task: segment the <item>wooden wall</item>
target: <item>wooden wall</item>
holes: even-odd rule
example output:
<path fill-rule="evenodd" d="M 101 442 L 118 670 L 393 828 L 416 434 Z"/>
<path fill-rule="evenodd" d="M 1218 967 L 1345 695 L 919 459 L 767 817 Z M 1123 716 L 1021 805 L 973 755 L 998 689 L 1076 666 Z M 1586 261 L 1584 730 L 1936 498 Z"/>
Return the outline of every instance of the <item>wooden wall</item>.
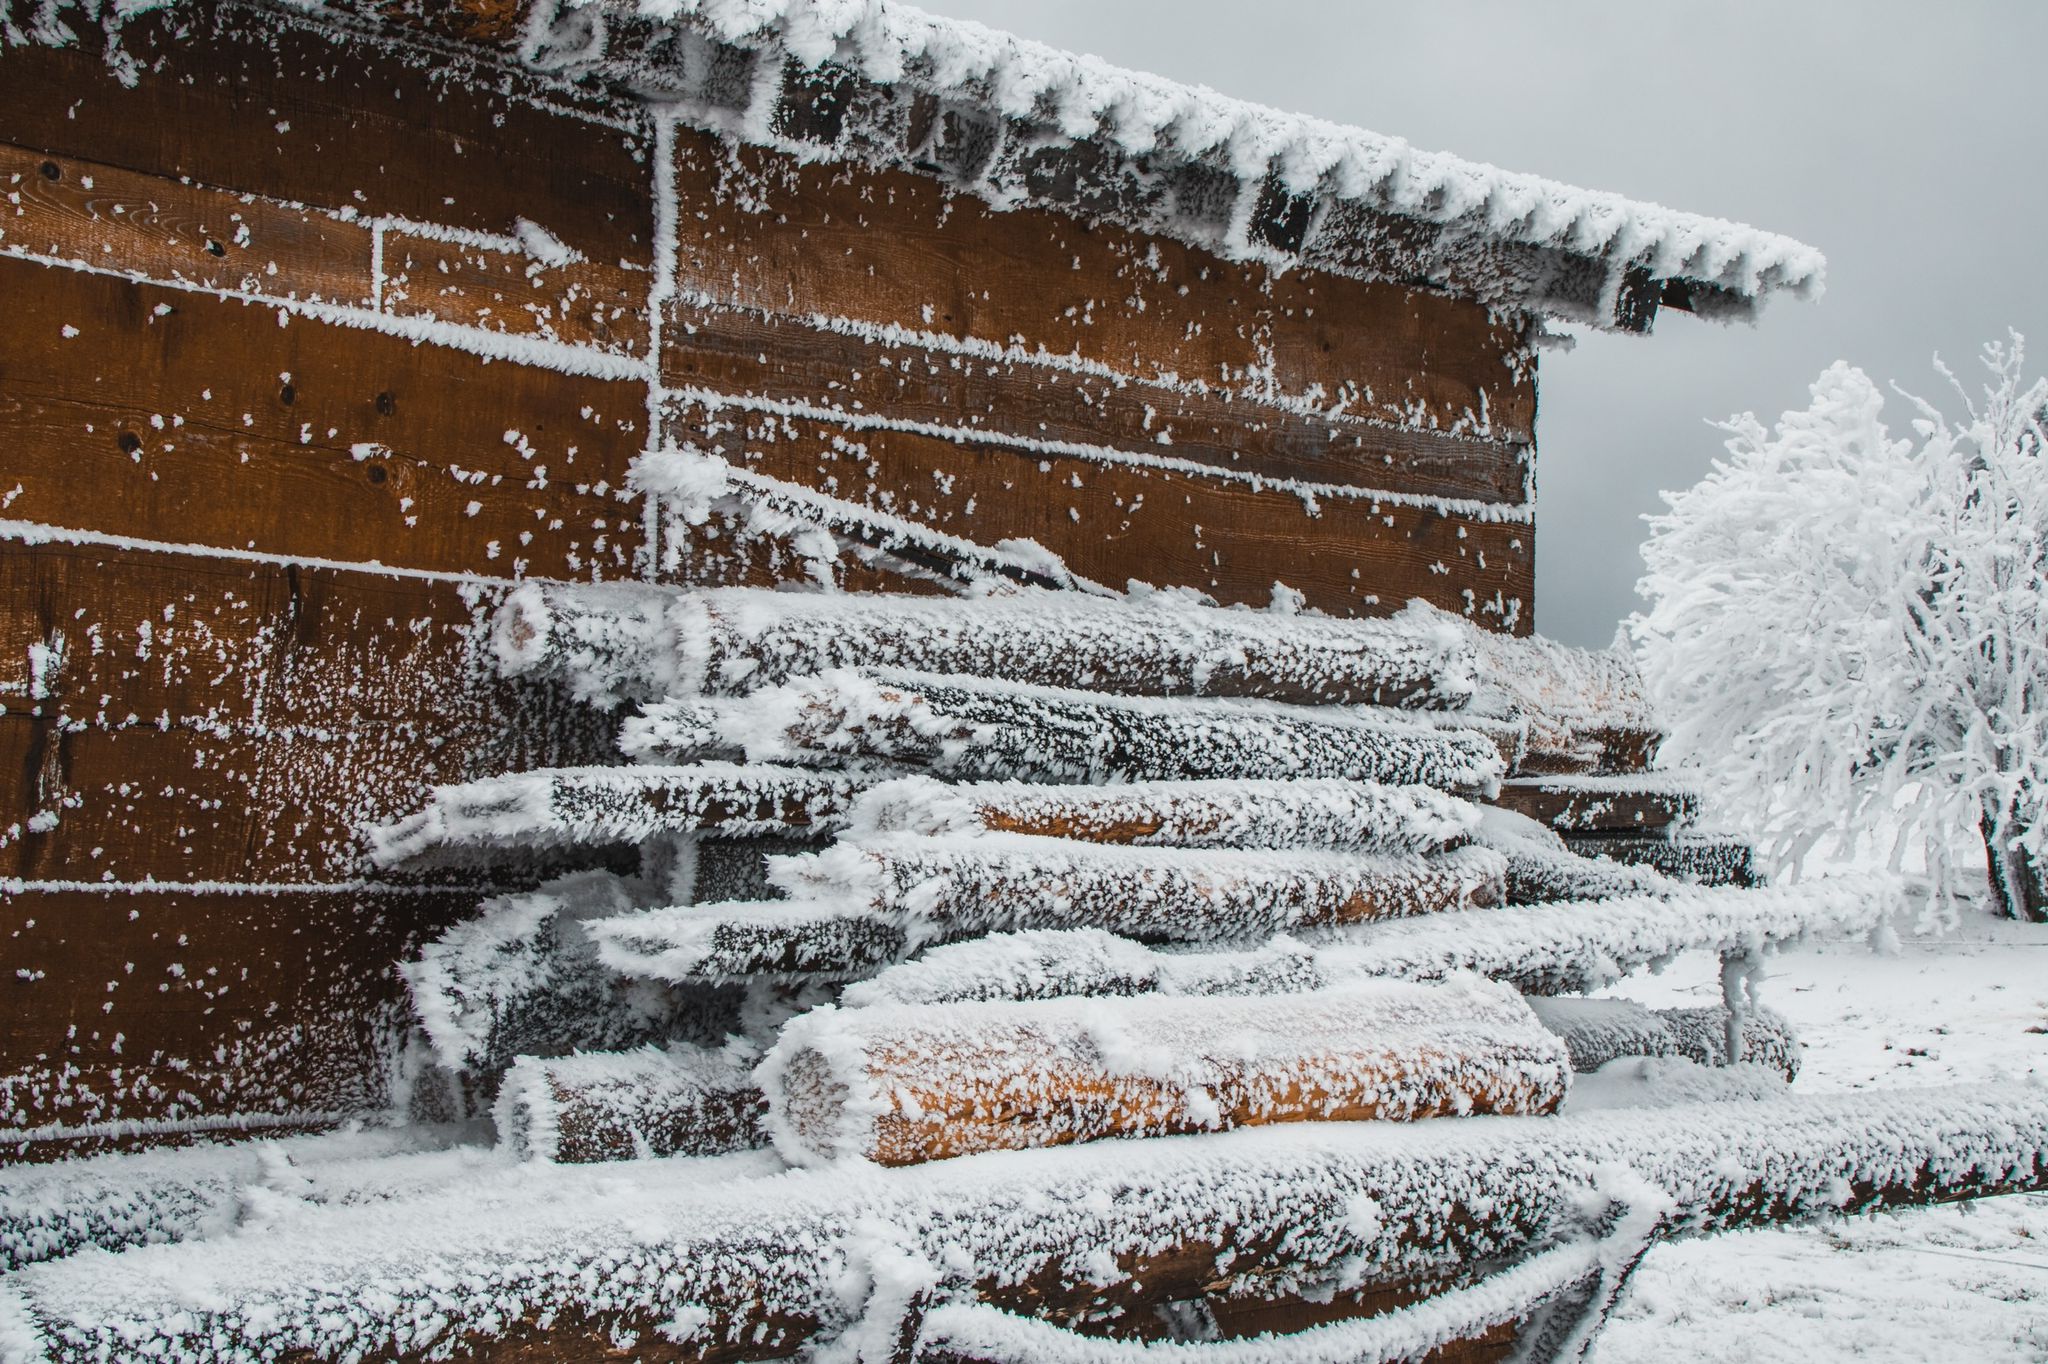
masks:
<path fill-rule="evenodd" d="M 922 532 L 989 544 L 1031 538 L 1092 581 L 1192 585 L 1230 602 L 1266 602 L 1277 580 L 1331 612 L 1391 611 L 1412 594 L 1527 630 L 1533 544 L 1524 506 L 1534 378 L 1515 329 L 1475 306 L 1306 272 L 1274 277 L 1173 244 L 1030 212 L 1000 214 L 927 180 L 744 152 L 597 95 L 379 39 L 345 38 L 276 11 L 193 5 L 127 24 L 133 84 L 93 44 L 0 50 L 0 57 L 0 732 L 0 914 L 9 946 L 0 978 L 0 1150 L 46 1155 L 72 1137 L 326 1119 L 380 1106 L 405 1011 L 393 964 L 475 907 L 487 884 L 395 884 L 365 863 L 359 827 L 410 812 L 434 782 L 610 756 L 610 719 L 496 680 L 476 651 L 477 625 L 516 578 L 779 582 L 811 571 L 787 544 L 668 524 L 627 491 L 628 466 L 649 446 L 681 445 L 824 498 L 846 527 L 883 512 Z M 846 561 L 842 584 L 929 589 L 929 582 Z"/>

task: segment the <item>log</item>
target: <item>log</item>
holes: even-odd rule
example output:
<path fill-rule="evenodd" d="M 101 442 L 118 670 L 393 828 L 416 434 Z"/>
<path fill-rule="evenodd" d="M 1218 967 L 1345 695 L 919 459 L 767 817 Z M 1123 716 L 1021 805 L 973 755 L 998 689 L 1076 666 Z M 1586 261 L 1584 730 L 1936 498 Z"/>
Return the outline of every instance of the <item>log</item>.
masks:
<path fill-rule="evenodd" d="M 1319 952 L 1319 967 L 1340 976 L 1352 973 L 1431 979 L 1469 969 L 1537 994 L 1588 993 L 1612 983 L 1632 970 L 1694 950 L 1740 955 L 1817 934 L 1872 935 L 1884 930 L 1910 906 L 1906 888 L 1900 879 L 1877 874 L 1845 874 L 1767 888 L 1683 887 L 1676 893 L 1443 914 L 1362 926 Z"/>
<path fill-rule="evenodd" d="M 850 909 L 839 905 L 794 902 L 742 903 L 647 909 L 587 924 L 599 961 L 612 971 L 636 978 L 685 983 L 715 983 L 762 978 L 773 980 L 856 978 L 905 955 L 910 941 L 899 915 Z"/>
<path fill-rule="evenodd" d="M 620 745 L 634 759 L 692 758 L 739 750 L 752 762 L 816 764 L 851 759 L 902 763 L 963 780 L 1014 779 L 1061 782 L 1322 778 L 1425 786 L 1464 794 L 1492 790 L 1507 764 L 1494 737 L 1414 713 L 1286 706 L 1269 702 L 1118 697 L 955 676 L 879 673 L 872 676 L 841 670 L 723 702 L 688 701 L 651 703 L 622 727 Z"/>
<path fill-rule="evenodd" d="M 751 1076 L 755 1055 L 743 1045 L 717 1050 L 683 1044 L 614 1053 L 588 1053 L 549 1059 L 520 1056 L 505 1076 L 494 1113 L 500 1145 L 523 1159 L 569 1164 L 679 1155 L 714 1155 L 766 1145 L 763 1095 Z"/>
<path fill-rule="evenodd" d="M 1105 786 L 1036 785 L 1017 781 L 950 785 L 928 778 L 903 778 L 871 788 L 852 801 L 845 823 L 859 833 L 912 833 L 930 835 L 1022 834 L 1112 844 L 1191 848 L 1306 848 L 1425 853 L 1468 842 L 1480 824 L 1480 808 L 1430 788 L 1332 780 L 1137 782 Z"/>
<path fill-rule="evenodd" d="M 1129 695 L 1252 697 L 1307 704 L 1458 706 L 1472 691 L 1474 644 L 1470 628 L 1451 616 L 1410 616 L 1362 621 L 1214 609 L 1166 595 L 1134 601 L 1030 590 L 975 600 L 759 592 L 741 589 L 668 595 L 664 612 L 651 616 L 641 595 L 529 584 L 502 607 L 493 630 L 500 665 L 510 673 L 564 676 L 591 670 L 641 683 L 620 693 L 646 700 L 662 693 L 736 695 L 841 668 L 966 675 L 1046 687 L 1075 687 Z M 616 612 L 629 612 L 647 628 L 612 632 L 603 623 Z M 613 647 L 593 655 L 589 641 L 602 638 Z"/>
<path fill-rule="evenodd" d="M 416 866 L 464 849 L 517 850 L 637 843 L 656 835 L 713 832 L 729 837 L 756 838 L 833 828 L 863 781 L 850 774 L 818 770 L 710 762 L 677 767 L 630 766 L 539 769 L 435 788 L 425 811 L 368 831 L 373 861 L 382 866 Z"/>
<path fill-rule="evenodd" d="M 844 1289 L 848 1267 L 943 1266 L 981 1301 L 1055 1322 L 1124 1320 L 1165 1302 L 1277 1297 L 1274 1280 L 1346 1292 L 1442 1276 L 1524 1255 L 1573 1222 L 1605 1170 L 1651 1182 L 1672 1199 L 1663 1227 L 1702 1232 L 2048 1188 L 2048 1094 L 2003 1084 L 1480 1122 L 1326 1123 L 1311 1133 L 1277 1126 L 1190 1141 L 1100 1143 L 844 1178 L 810 1172 L 767 1178 L 719 1178 L 698 1161 L 646 1162 L 628 1182 L 603 1167 L 518 1183 L 515 1216 L 477 1222 L 479 1187 L 471 1182 L 390 1204 L 288 1218 L 261 1237 L 160 1247 L 113 1267 L 100 1256 L 29 1267 L 7 1278 L 0 1316 L 61 1364 L 111 1358 L 248 1356 L 323 1359 L 404 1357 L 428 1339 L 475 1360 L 601 1357 L 630 1334 L 689 1359 L 764 1359 L 827 1343 L 862 1325 L 868 1307 Z"/>
<path fill-rule="evenodd" d="M 1665 829 L 1690 822 L 1698 813 L 1698 795 L 1689 781 L 1672 775 L 1647 773 L 1638 775 L 1515 778 L 1504 783 L 1494 798 L 1498 805 L 1544 823 L 1560 833 L 1607 833 Z"/>
<path fill-rule="evenodd" d="M 1524 766 L 1534 772 L 1634 771 L 1647 765 L 1657 734 L 1632 665 L 1618 655 L 1499 635 L 1417 601 L 1388 620 L 1351 620 L 1198 607 L 1176 598 L 1103 599 L 1073 592 L 1026 591 L 971 601 L 729 590 L 664 594 L 635 587 L 528 586 L 502 606 L 493 629 L 499 665 L 510 674 L 555 677 L 583 693 L 651 700 L 663 695 L 737 695 L 841 668 L 968 676 L 1130 695 L 1265 699 L 1307 705 L 1391 705 L 1446 710 L 1514 725 Z"/>
<path fill-rule="evenodd" d="M 1735 836 L 1690 833 L 1577 835 L 1565 841 L 1571 851 L 1583 857 L 1639 873 L 1648 870 L 1689 884 L 1746 886 L 1760 884 L 1763 878 L 1756 865 L 1754 846 Z"/>
<path fill-rule="evenodd" d="M 1507 860 L 1506 900 L 1510 905 L 1528 905 L 1667 893 L 1678 886 L 1652 867 L 1631 865 L 1583 855 L 1548 826 L 1517 812 L 1495 805 L 1484 808 L 1476 838 L 1479 843 L 1500 852 Z"/>
<path fill-rule="evenodd" d="M 645 980 L 623 980 L 601 963 L 592 926 L 633 909 L 633 896 L 621 879 L 605 871 L 566 876 L 534 892 L 494 898 L 478 915 L 450 929 L 401 967 L 415 1011 L 437 1060 L 451 1069 L 489 1074 L 504 1070 L 521 1054 L 560 1055 L 579 1049 L 613 1050 L 677 1035 L 704 1001 L 686 999 Z"/>
<path fill-rule="evenodd" d="M 1719 1006 L 1653 1011 L 1632 1001 L 1559 997 L 1532 997 L 1528 1001 L 1537 1018 L 1566 1044 L 1574 1071 L 1589 1072 L 1622 1057 L 1683 1057 L 1704 1066 L 1718 1067 L 1728 1065 L 1728 1009 Z M 1740 1052 L 1733 1061 L 1766 1066 L 1790 1081 L 1797 1078 L 1799 1043 L 1788 1021 L 1772 1011 L 1755 1009 L 1744 1011 Z"/>
<path fill-rule="evenodd" d="M 1335 988 L 1375 975 L 1427 981 L 1470 969 L 1543 996 L 1594 991 L 1638 968 L 1692 950 L 1746 952 L 1815 933 L 1871 933 L 1906 903 L 1902 886 L 1879 876 L 1843 876 L 1792 887 L 1761 889 L 1675 887 L 1665 893 L 1595 902 L 1480 909 L 1359 925 L 1318 946 L 1280 937 L 1255 948 L 1204 952 L 1153 951 L 1124 937 L 1092 929 L 998 933 L 972 941 L 941 944 L 847 988 L 845 1003 L 864 1006 L 1155 992 L 1182 995 L 1283 993 Z"/>
<path fill-rule="evenodd" d="M 1341 991 L 1244 1001 L 1147 997 L 811 1011 L 789 1023 L 759 1068 L 776 1149 L 794 1163 L 819 1164 L 852 1156 L 895 1167 L 980 1152 L 1306 1121 L 1411 1120 L 1467 1113 L 1549 1113 L 1565 1097 L 1569 1067 L 1564 1048 L 1511 992 L 1470 980 L 1445 987 L 1380 981 Z"/>
<path fill-rule="evenodd" d="M 1275 932 L 1498 904 L 1503 896 L 1505 860 L 1489 850 L 1468 847 L 1428 857 L 1406 854 L 1361 855 L 1318 851 L 1220 850 L 1134 848 L 1004 835 L 952 841 L 915 835 L 877 835 L 857 841 L 843 840 L 818 854 L 775 860 L 770 877 L 794 899 L 825 899 L 903 916 L 915 942 L 1022 928 L 1091 927 L 1157 941 L 1197 942 L 1267 936 Z"/>

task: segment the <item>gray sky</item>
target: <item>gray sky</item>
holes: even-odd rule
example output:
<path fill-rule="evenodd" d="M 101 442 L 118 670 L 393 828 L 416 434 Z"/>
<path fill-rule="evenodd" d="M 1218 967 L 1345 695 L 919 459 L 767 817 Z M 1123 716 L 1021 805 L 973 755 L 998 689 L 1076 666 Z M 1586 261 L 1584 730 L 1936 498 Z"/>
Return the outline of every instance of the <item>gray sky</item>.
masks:
<path fill-rule="evenodd" d="M 1650 339 L 1586 336 L 1575 352 L 1542 362 L 1537 628 L 1572 643 L 1603 645 L 1635 602 L 1643 514 L 1661 508 L 1656 492 L 1696 482 L 1721 445 L 1704 421 L 1749 409 L 1769 418 L 1804 401 L 1806 384 L 1838 357 L 1930 398 L 1941 396 L 1929 360 L 1937 350 L 1967 379 L 1979 344 L 2013 326 L 2034 337 L 2033 373 L 2048 368 L 2048 194 L 2048 4 L 2035 0 L 1627 0 L 1009 0 L 913 0 L 925 7 L 1249 99 L 1362 126 L 1424 147 L 1779 231 L 1817 245 L 1829 256 L 1828 292 L 1818 303 L 1776 302 L 1756 328 L 1725 329 L 1667 312 Z"/>

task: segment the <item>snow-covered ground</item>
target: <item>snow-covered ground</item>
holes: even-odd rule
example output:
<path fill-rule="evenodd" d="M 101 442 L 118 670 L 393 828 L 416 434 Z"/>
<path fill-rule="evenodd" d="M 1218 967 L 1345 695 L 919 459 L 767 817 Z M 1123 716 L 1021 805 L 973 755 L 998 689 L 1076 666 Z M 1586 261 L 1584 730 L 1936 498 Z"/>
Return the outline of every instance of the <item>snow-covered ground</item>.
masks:
<path fill-rule="evenodd" d="M 2039 1364 L 2048 1358 L 2048 1196 L 2030 1196 L 1667 1244 L 1650 1253 L 1593 1356 L 1594 1364 L 1683 1361 L 1693 1364 L 1870 1364 Z M 1811 945 L 1774 959 L 1762 999 L 1792 1020 L 1806 1045 L 1797 1090 L 1808 1092 L 1990 1080 L 2048 1084 L 2048 927 L 2011 924 L 1966 911 L 1960 930 L 1937 939 L 1908 938 L 1895 955 L 1877 956 L 1858 944 Z M 1684 958 L 1662 975 L 1630 979 L 1609 993 L 1659 1006 L 1715 1002 L 1721 994 L 1716 962 Z"/>

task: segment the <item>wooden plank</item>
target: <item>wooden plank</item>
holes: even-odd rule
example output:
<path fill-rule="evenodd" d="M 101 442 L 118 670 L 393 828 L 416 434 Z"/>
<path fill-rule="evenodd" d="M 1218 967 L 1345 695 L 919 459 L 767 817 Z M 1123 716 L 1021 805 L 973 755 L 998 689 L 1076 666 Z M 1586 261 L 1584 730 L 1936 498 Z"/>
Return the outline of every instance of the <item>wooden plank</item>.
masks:
<path fill-rule="evenodd" d="M 903 335 L 864 336 L 835 331 L 806 319 L 700 307 L 680 298 L 669 306 L 661 358 L 664 383 L 673 388 L 705 388 L 762 405 L 799 406 L 865 422 L 1006 440 L 1032 449 L 1061 444 L 1135 453 L 1135 457 L 1213 466 L 1250 477 L 1363 487 L 1413 495 L 1520 505 L 1528 500 L 1532 449 L 1525 444 L 1450 435 L 1264 402 L 1257 395 L 1201 392 L 1053 365 L 1022 355 L 966 356 L 920 345 Z"/>
<path fill-rule="evenodd" d="M 1430 507 L 1334 497 L 1315 499 L 1176 470 L 1114 465 L 892 431 L 860 431 L 836 423 L 738 412 L 678 399 L 669 406 L 665 425 L 669 440 L 716 454 L 753 472 L 833 495 L 868 510 L 900 516 L 983 545 L 1025 537 L 1058 555 L 1081 577 L 1122 587 L 1127 581 L 1198 588 L 1227 604 L 1267 604 L 1278 581 L 1302 593 L 1310 606 L 1338 615 L 1386 615 L 1417 596 L 1494 628 L 1532 629 L 1534 535 L 1529 524 L 1441 514 Z"/>
<path fill-rule="evenodd" d="M 0 51 L 9 98 L 0 105 L 0 139 L 48 154 L 92 159 L 133 171 L 307 204 L 504 234 L 528 219 L 595 261 L 651 261 L 650 137 L 637 107 L 443 47 L 410 47 L 388 37 L 352 37 L 286 9 L 231 4 L 173 7 L 129 18 L 122 26 L 122 45 L 141 68 L 131 88 L 105 59 L 95 35 L 69 49 L 33 44 Z"/>
<path fill-rule="evenodd" d="M 433 785 L 477 776 L 474 727 L 449 735 L 408 725 L 374 725 L 331 733 L 278 729 L 262 735 L 218 732 L 195 726 L 64 729 L 48 720 L 8 716 L 0 725 L 0 876 L 59 881 L 142 880 L 255 883 L 349 880 L 369 871 L 361 830 L 417 809 Z"/>
<path fill-rule="evenodd" d="M 708 134 L 678 133 L 676 165 L 682 214 L 677 285 L 703 302 L 792 317 L 814 314 L 1079 360 L 1133 377 L 1264 391 L 1405 425 L 1443 426 L 1480 419 L 1499 437 L 1526 442 L 1534 422 L 1533 368 L 1505 363 L 1520 352 L 1519 333 L 1480 305 L 1301 269 L 1277 278 L 1264 267 L 1228 262 L 1185 244 L 1033 209 L 1001 211 L 919 174 L 825 162 L 804 166 L 766 150 L 730 147 Z"/>
<path fill-rule="evenodd" d="M 0 211 L 0 250 L 71 260 L 98 270 L 130 271 L 208 289 L 236 291 L 361 308 L 374 308 L 372 229 L 365 223 L 345 221 L 332 214 L 274 200 L 197 187 L 165 178 L 0 142 L 0 181 L 8 185 L 7 207 Z"/>
<path fill-rule="evenodd" d="M 646 387 L 501 362 L 369 331 L 278 317 L 235 301 L 0 259 L 0 293 L 10 301 L 10 322 L 0 333 L 0 493 L 6 517 L 171 542 L 494 576 L 618 577 L 631 573 L 643 538 L 640 513 L 621 485 L 643 438 Z"/>
<path fill-rule="evenodd" d="M 251 195 L 199 187 L 101 164 L 0 144 L 0 181 L 9 185 L 9 212 L 0 213 L 0 252 L 72 262 L 80 268 L 136 274 L 158 280 L 270 299 L 326 303 L 409 319 L 432 319 L 500 336 L 531 337 L 622 356 L 646 353 L 648 269 L 608 259 L 565 258 L 539 242 L 549 259 L 539 259 L 516 239 L 456 231 L 427 223 L 407 228 Z"/>
<path fill-rule="evenodd" d="M 365 869 L 357 825 L 412 813 L 431 784 L 532 767 L 601 760 L 613 756 L 610 719 L 543 688 L 501 682 L 470 649 L 496 598 L 479 589 L 376 574 L 91 546 L 0 543 L 0 874 L 51 880 L 290 881 L 347 879 Z"/>
<path fill-rule="evenodd" d="M 137 1122 L 175 1125 L 182 1121 L 369 1112 L 386 1104 L 387 1069 L 407 1007 L 394 966 L 423 940 L 474 908 L 475 892 L 408 892 L 388 889 L 227 893 L 173 888 L 25 889 L 0 886 L 0 930 L 7 945 L 6 1010 L 0 1010 L 0 1130 Z M 24 1134 L 8 1132 L 0 1150 L 14 1150 Z"/>

